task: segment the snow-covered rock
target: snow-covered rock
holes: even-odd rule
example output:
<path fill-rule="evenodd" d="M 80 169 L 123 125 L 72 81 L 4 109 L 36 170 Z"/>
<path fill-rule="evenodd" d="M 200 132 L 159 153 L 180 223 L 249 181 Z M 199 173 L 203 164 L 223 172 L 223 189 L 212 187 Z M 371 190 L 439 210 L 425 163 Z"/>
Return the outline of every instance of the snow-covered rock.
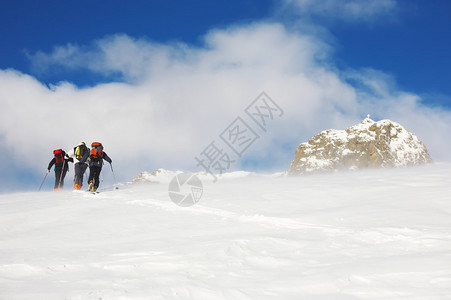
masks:
<path fill-rule="evenodd" d="M 289 172 L 291 174 L 299 174 L 315 172 L 329 171 L 341 169 L 356 169 L 372 167 L 397 167 L 417 165 L 430 162 L 431 160 L 425 145 L 415 136 L 398 123 L 388 120 L 383 120 L 376 122 L 367 117 L 361 123 L 343 130 L 337 130 L 331 129 L 323 131 L 305 143 L 300 144 L 295 153 L 295 159 L 292 161 Z"/>
<path fill-rule="evenodd" d="M 145 172 L 147 171 L 142 172 L 134 179 L 133 179 L 132 183 L 139 183 L 143 182 L 150 183 L 167 183 L 171 181 L 173 177 L 177 175 L 178 174 L 182 173 L 182 171 L 172 171 L 163 169 L 159 168 L 161 169 L 154 170 L 153 172 Z"/>
<path fill-rule="evenodd" d="M 166 170 L 161 168 L 149 173 L 145 171 L 140 173 L 136 178 L 132 180 L 132 183 L 168 183 L 177 175 L 183 173 L 183 171 L 176 171 Z M 253 176 L 257 176 L 255 173 L 246 171 L 235 171 L 233 172 L 224 173 L 220 175 L 216 174 L 221 179 L 230 179 L 243 178 Z M 202 180 L 212 180 L 213 176 L 205 172 L 197 172 L 193 173 Z"/>

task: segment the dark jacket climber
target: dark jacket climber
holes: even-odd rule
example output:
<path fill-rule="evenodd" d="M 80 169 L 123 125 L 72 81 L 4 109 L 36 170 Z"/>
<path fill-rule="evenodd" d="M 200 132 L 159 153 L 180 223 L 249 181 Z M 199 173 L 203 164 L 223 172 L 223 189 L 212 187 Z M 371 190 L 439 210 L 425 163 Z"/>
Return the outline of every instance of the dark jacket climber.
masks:
<path fill-rule="evenodd" d="M 104 152 L 102 144 L 97 142 L 93 142 L 91 146 L 91 151 L 85 154 L 83 158 L 81 159 L 80 163 L 84 163 L 87 161 L 89 166 L 90 172 L 88 181 L 89 185 L 88 191 L 95 192 L 99 186 L 99 179 L 103 164 L 103 160 L 105 160 L 111 164 L 112 162 L 111 158 Z"/>
<path fill-rule="evenodd" d="M 57 191 L 62 189 L 64 184 L 64 179 L 69 169 L 69 165 L 68 164 L 69 162 L 73 162 L 73 159 L 71 158 L 66 157 L 66 155 L 65 151 L 61 149 L 56 149 L 58 150 L 54 150 L 54 157 L 50 162 L 48 166 L 48 169 L 49 173 L 53 165 L 55 165 L 55 183 L 54 190 Z"/>

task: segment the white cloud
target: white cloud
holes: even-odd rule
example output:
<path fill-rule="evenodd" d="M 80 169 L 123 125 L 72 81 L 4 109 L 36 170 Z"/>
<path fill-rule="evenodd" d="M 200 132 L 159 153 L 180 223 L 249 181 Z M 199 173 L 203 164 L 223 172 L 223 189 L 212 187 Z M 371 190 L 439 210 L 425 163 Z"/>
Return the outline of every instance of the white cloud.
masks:
<path fill-rule="evenodd" d="M 72 70 L 85 69 L 102 74 L 106 76 L 117 73 L 121 75 L 122 79 L 128 81 L 135 81 L 146 77 L 149 70 L 148 66 L 164 61 L 177 56 L 175 52 L 183 51 L 183 45 L 176 45 L 172 46 L 153 43 L 144 39 L 135 39 L 123 34 L 109 36 L 93 41 L 90 45 L 82 46 L 69 43 L 64 46 L 56 46 L 51 53 L 45 53 L 40 51 L 34 54 L 27 53 L 27 56 L 31 62 L 33 71 L 37 73 L 46 72 L 50 70 L 65 69 Z"/>
<path fill-rule="evenodd" d="M 8 149 L 10 159 L 18 165 L 28 165 L 37 172 L 45 170 L 53 149 L 61 147 L 67 149 L 82 141 L 102 141 L 106 152 L 113 158 L 117 173 L 122 180 L 130 179 L 141 171 L 159 168 L 198 170 L 194 158 L 229 125 L 260 92 L 265 91 L 285 110 L 284 116 L 273 122 L 269 133 L 258 132 L 262 136 L 246 153 L 247 158 L 268 160 L 263 165 L 287 169 L 294 154 L 295 147 L 320 131 L 329 128 L 344 128 L 354 124 L 369 113 L 376 118 L 390 118 L 404 125 L 423 140 L 436 160 L 446 159 L 450 150 L 451 112 L 422 106 L 418 96 L 397 90 L 396 86 L 385 74 L 369 70 L 355 71 L 345 74 L 338 73 L 328 65 L 328 46 L 313 37 L 291 31 L 279 24 L 260 23 L 214 31 L 206 35 L 204 48 L 182 44 L 161 45 L 144 40 L 136 40 L 124 35 L 112 36 L 96 41 L 96 47 L 81 47 L 70 45 L 62 47 L 50 54 L 41 53 L 30 57 L 44 68 L 48 66 L 82 67 L 99 73 L 120 72 L 128 82 L 103 84 L 88 88 L 78 88 L 68 83 L 61 83 L 49 88 L 32 77 L 12 70 L 0 70 L 0 142 L 3 149 Z"/>
<path fill-rule="evenodd" d="M 330 19 L 336 19 L 346 21 L 362 21 L 366 22 L 381 17 L 391 16 L 398 8 L 398 4 L 396 0 L 344 0 L 340 1 L 332 0 L 287 0 L 283 1 L 285 8 L 301 16 L 326 17 Z"/>

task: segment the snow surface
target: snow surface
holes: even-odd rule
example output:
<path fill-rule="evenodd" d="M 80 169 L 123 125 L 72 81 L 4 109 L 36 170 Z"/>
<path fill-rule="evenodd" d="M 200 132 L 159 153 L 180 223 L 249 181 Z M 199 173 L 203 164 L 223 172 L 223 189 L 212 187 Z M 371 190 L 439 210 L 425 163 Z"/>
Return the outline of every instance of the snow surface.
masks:
<path fill-rule="evenodd" d="M 153 184 L 144 182 L 122 185 L 119 190 L 108 190 L 96 195 L 84 192 L 65 191 L 0 195 L 0 299 L 451 299 L 451 164 L 435 164 L 420 167 L 358 171 L 296 177 L 235 174 L 215 182 L 203 177 L 204 193 L 199 203 L 190 208 L 175 206 L 168 197 L 167 183 Z"/>

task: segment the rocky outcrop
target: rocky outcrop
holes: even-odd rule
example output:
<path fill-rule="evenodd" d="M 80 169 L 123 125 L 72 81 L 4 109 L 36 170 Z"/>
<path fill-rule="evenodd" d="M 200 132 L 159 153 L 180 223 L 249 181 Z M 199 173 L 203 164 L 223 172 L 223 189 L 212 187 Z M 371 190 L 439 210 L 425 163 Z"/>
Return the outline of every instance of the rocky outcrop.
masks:
<path fill-rule="evenodd" d="M 175 176 L 180 173 L 183 173 L 180 171 L 171 171 L 163 169 L 157 169 L 150 173 L 148 172 L 141 172 L 136 178 L 132 180 L 132 183 L 153 183 L 170 182 L 171 179 Z"/>
<path fill-rule="evenodd" d="M 375 167 L 380 167 L 385 168 L 417 165 L 430 162 L 431 160 L 425 145 L 415 136 L 399 124 L 388 120 L 383 120 L 376 122 L 367 117 L 361 123 L 343 130 L 338 130 L 330 129 L 322 132 L 315 136 L 307 142 L 300 144 L 295 153 L 295 159 L 291 162 L 289 174 L 299 174 L 329 171 L 343 169 L 355 169 Z"/>

